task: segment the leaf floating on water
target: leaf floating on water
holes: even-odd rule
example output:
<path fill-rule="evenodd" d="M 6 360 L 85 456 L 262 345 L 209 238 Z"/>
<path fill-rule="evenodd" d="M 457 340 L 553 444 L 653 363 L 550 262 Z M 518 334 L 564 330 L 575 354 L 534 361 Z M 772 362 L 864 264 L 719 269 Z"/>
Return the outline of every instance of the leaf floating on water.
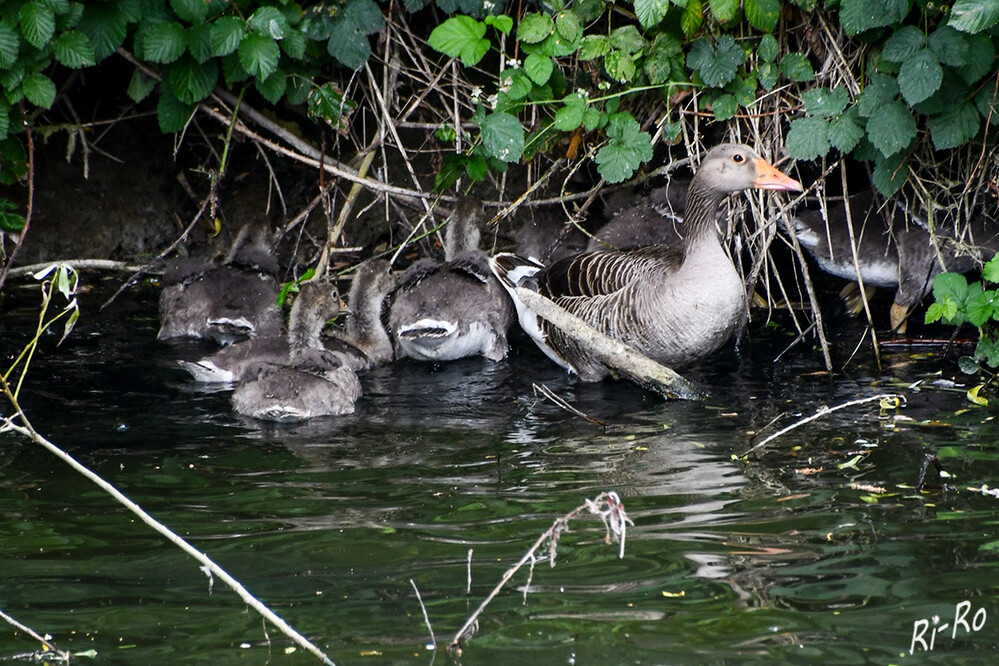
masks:
<path fill-rule="evenodd" d="M 678 593 L 674 593 L 665 591 L 661 591 L 663 596 L 669 598 L 680 598 L 685 597 L 685 590 L 682 590 Z"/>
<path fill-rule="evenodd" d="M 845 462 L 838 465 L 837 466 L 838 469 L 847 469 L 845 468 L 859 469 L 856 464 L 862 459 L 862 455 L 857 455 Z"/>
<path fill-rule="evenodd" d="M 989 404 L 988 399 L 981 395 L 980 396 L 980 391 L 984 388 L 984 384 L 979 384 L 967 391 L 966 396 L 969 401 L 977 405 L 986 406 Z"/>

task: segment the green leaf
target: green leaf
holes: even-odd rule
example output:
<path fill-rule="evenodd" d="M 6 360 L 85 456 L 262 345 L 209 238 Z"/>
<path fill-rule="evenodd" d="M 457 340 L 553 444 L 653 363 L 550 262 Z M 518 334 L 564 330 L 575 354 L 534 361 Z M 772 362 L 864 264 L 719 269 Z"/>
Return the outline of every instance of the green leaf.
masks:
<path fill-rule="evenodd" d="M 870 115 L 867 125 L 867 133 L 872 144 L 886 157 L 890 157 L 909 145 L 916 135 L 916 122 L 911 112 L 901 101 L 893 101 L 884 105 Z"/>
<path fill-rule="evenodd" d="M 490 44 L 489 40 L 485 39 L 486 25 L 468 16 L 456 16 L 445 21 L 432 31 L 427 43 L 434 49 L 451 57 L 460 57 L 465 66 L 475 66 L 488 51 Z"/>
<path fill-rule="evenodd" d="M 976 358 L 984 361 L 992 368 L 999 366 L 999 341 L 995 340 L 983 335 L 979 340 L 975 353 Z M 969 389 L 967 394 L 968 399 L 981 404 L 983 400 L 987 404 L 987 400 L 978 395 L 982 385 Z M 976 391 L 974 396 L 978 400 L 972 400 L 972 391 Z"/>
<path fill-rule="evenodd" d="M 22 6 L 18 14 L 20 22 L 21 32 L 27 42 L 38 49 L 43 48 L 53 37 L 55 30 L 55 14 L 49 6 L 41 2 L 28 2 Z"/>
<path fill-rule="evenodd" d="M 541 42 L 549 36 L 554 30 L 554 23 L 551 17 L 545 14 L 533 13 L 527 13 L 521 21 L 518 27 L 517 34 L 518 40 L 525 43 L 532 44 Z"/>
<path fill-rule="evenodd" d="M 191 28 L 188 32 L 188 41 L 187 48 L 189 53 L 200 63 L 204 63 L 213 58 L 214 54 L 211 44 L 211 30 L 212 26 L 208 23 L 202 23 Z"/>
<path fill-rule="evenodd" d="M 778 66 L 772 63 L 762 63 L 756 70 L 760 85 L 766 90 L 772 90 L 776 85 L 778 77 Z"/>
<path fill-rule="evenodd" d="M 534 87 L 532 82 L 528 76 L 523 70 L 519 69 L 507 69 L 500 73 L 501 91 L 505 92 L 510 99 L 515 101 L 522 99 L 528 95 Z"/>
<path fill-rule="evenodd" d="M 974 138 L 978 133 L 980 125 L 980 116 L 974 104 L 968 101 L 960 100 L 955 103 L 950 110 L 938 115 L 929 116 L 928 123 L 935 150 L 946 150 L 959 147 Z"/>
<path fill-rule="evenodd" d="M 758 54 L 761 61 L 765 63 L 774 63 L 779 53 L 779 45 L 775 37 L 771 34 L 767 34 L 762 37 L 758 49 Z"/>
<path fill-rule="evenodd" d="M 556 112 L 553 125 L 557 130 L 565 132 L 573 131 L 582 125 L 587 106 L 583 104 L 577 103 L 567 104 Z"/>
<path fill-rule="evenodd" d="M 651 84 L 660 85 L 668 81 L 682 81 L 686 79 L 686 70 L 683 64 L 683 50 L 679 42 L 673 37 L 661 33 L 655 38 L 651 49 L 645 57 L 644 68 Z"/>
<path fill-rule="evenodd" d="M 165 134 L 177 133 L 182 131 L 193 114 L 195 107 L 184 103 L 179 100 L 168 90 L 161 88 L 161 94 L 157 109 L 157 114 L 161 132 Z"/>
<path fill-rule="evenodd" d="M 948 311 L 947 319 L 953 320 L 957 315 L 957 313 L 950 314 L 949 302 L 957 305 L 964 304 L 969 292 L 969 284 L 963 274 L 944 272 L 935 276 L 933 286 L 933 294 L 935 302 L 943 304 Z"/>
<path fill-rule="evenodd" d="M 22 90 L 28 101 L 37 106 L 47 109 L 51 107 L 55 100 L 56 94 L 56 87 L 52 80 L 43 74 L 38 72 L 27 75 L 22 84 Z"/>
<path fill-rule="evenodd" d="M 780 15 L 780 0 L 744 0 L 744 6 L 746 17 L 750 24 L 758 30 L 768 33 L 772 32 L 776 26 Z"/>
<path fill-rule="evenodd" d="M 124 42 L 127 32 L 127 21 L 122 9 L 124 5 L 109 2 L 99 3 L 85 3 L 84 13 L 76 27 L 87 35 L 95 50 L 95 59 L 99 62 L 115 52 Z"/>
<path fill-rule="evenodd" d="M 956 315 L 958 307 L 956 303 L 952 302 L 946 303 L 940 303 L 934 302 L 928 306 L 924 318 L 924 324 L 931 324 L 943 320 L 949 320 Z"/>
<path fill-rule="evenodd" d="M 974 97 L 974 104 L 983 118 L 988 118 L 990 125 L 999 125 L 999 106 L 997 102 L 995 90 L 989 90 L 985 88 Z"/>
<path fill-rule="evenodd" d="M 540 54 L 534 53 L 527 56 L 524 61 L 524 71 L 536 85 L 542 85 L 546 84 L 551 76 L 554 69 L 554 62 L 550 57 Z"/>
<path fill-rule="evenodd" d="M 641 164 L 651 159 L 653 155 L 650 135 L 642 131 L 637 121 L 628 113 L 616 113 L 610 117 L 607 128 L 608 143 L 597 152 L 595 159 L 598 165 L 598 173 L 606 180 L 611 183 L 621 182 L 630 177 Z"/>
<path fill-rule="evenodd" d="M 605 68 L 609 76 L 613 79 L 621 83 L 626 83 L 634 79 L 636 68 L 635 63 L 631 55 L 619 50 L 614 50 L 605 57 Z"/>
<path fill-rule="evenodd" d="M 697 33 L 703 22 L 703 10 L 701 0 L 688 0 L 681 16 L 681 26 L 685 35 L 690 38 Z"/>
<path fill-rule="evenodd" d="M 885 104 L 895 99 L 899 93 L 898 85 L 895 78 L 881 74 L 872 75 L 870 84 L 866 87 L 857 102 L 858 110 L 861 116 L 868 117 Z"/>
<path fill-rule="evenodd" d="M 214 88 L 218 77 L 218 66 L 215 60 L 209 60 L 203 64 L 199 63 L 191 56 L 186 55 L 169 67 L 168 75 L 171 88 L 176 97 L 184 104 L 193 105 L 206 98 Z"/>
<path fill-rule="evenodd" d="M 0 22 L 0 69 L 9 69 L 16 62 L 19 50 L 19 46 L 20 42 L 18 33 L 12 26 L 5 22 Z"/>
<path fill-rule="evenodd" d="M 973 34 L 982 32 L 995 26 L 999 21 L 999 4 L 992 0 L 957 0 L 952 7 L 948 24 L 953 28 L 960 31 Z"/>
<path fill-rule="evenodd" d="M 185 30 L 179 23 L 172 21 L 151 24 L 143 31 L 142 48 L 142 55 L 145 60 L 157 63 L 170 63 L 175 61 L 185 52 L 187 45 L 187 36 Z"/>
<path fill-rule="evenodd" d="M 786 146 L 788 151 L 793 158 L 804 160 L 812 160 L 826 156 L 830 149 L 830 143 L 827 132 L 828 122 L 822 118 L 799 118 L 791 121 L 786 140 Z"/>
<path fill-rule="evenodd" d="M 509 35 L 513 27 L 513 18 L 507 15 L 502 14 L 500 15 L 487 15 L 484 19 L 485 24 L 493 27 L 498 31 L 505 35 Z"/>
<path fill-rule="evenodd" d="M 170 6 L 180 19 L 192 24 L 202 23 L 208 15 L 209 8 L 209 4 L 203 0 L 170 0 Z"/>
<path fill-rule="evenodd" d="M 931 97 L 940 87 L 943 77 L 943 70 L 936 58 L 928 49 L 922 49 L 907 59 L 902 63 L 897 79 L 899 88 L 903 97 L 909 105 L 913 106 Z"/>
<path fill-rule="evenodd" d="M 739 106 L 735 96 L 730 94 L 722 94 L 715 98 L 711 103 L 711 110 L 716 120 L 723 122 L 728 120 L 735 116 Z"/>
<path fill-rule="evenodd" d="M 994 284 L 999 284 L 999 254 L 998 254 L 984 264 L 982 271 L 982 278 L 987 281 Z"/>
<path fill-rule="evenodd" d="M 889 158 L 880 157 L 875 160 L 875 166 L 872 177 L 872 181 L 879 192 L 886 197 L 891 197 L 899 191 L 906 181 L 908 176 L 907 158 L 905 153 L 901 152 Z"/>
<path fill-rule="evenodd" d="M 969 85 L 975 84 L 985 75 L 991 71 L 996 52 L 995 47 L 990 39 L 984 35 L 980 34 L 972 36 L 967 39 L 968 51 L 965 64 L 958 68 L 958 72 L 963 81 Z"/>
<path fill-rule="evenodd" d="M 53 52 L 57 61 L 70 68 L 76 69 L 96 65 L 96 60 L 93 47 L 86 35 L 78 30 L 69 30 L 58 36 L 53 42 Z"/>
<path fill-rule="evenodd" d="M 277 41 L 283 39 L 291 30 L 284 15 L 280 10 L 272 6 L 260 6 L 247 20 L 247 25 L 252 31 L 263 35 L 268 36 Z"/>
<path fill-rule="evenodd" d="M 975 283 L 979 287 L 974 293 L 970 293 L 966 301 L 966 310 L 969 323 L 977 327 L 981 326 L 990 320 L 996 314 L 996 292 L 993 290 L 982 290 L 980 283 Z"/>
<path fill-rule="evenodd" d="M 238 47 L 238 54 L 240 63 L 247 73 L 261 79 L 265 79 L 273 73 L 277 68 L 280 56 L 280 50 L 274 38 L 257 33 L 250 33 L 245 36 Z"/>
<path fill-rule="evenodd" d="M 469 159 L 466 155 L 460 154 L 446 154 L 444 157 L 444 164 L 440 171 L 435 175 L 435 191 L 444 191 L 456 184 L 466 170 Z"/>
<path fill-rule="evenodd" d="M 892 34 L 886 41 L 882 50 L 882 57 L 889 62 L 901 63 L 923 49 L 927 47 L 927 39 L 922 30 L 914 26 L 904 26 Z"/>
<path fill-rule="evenodd" d="M 279 69 L 264 80 L 256 79 L 255 86 L 262 96 L 272 104 L 277 104 L 283 96 L 287 88 L 288 77 L 287 73 Z"/>
<path fill-rule="evenodd" d="M 830 119 L 827 129 L 828 138 L 831 145 L 844 154 L 852 151 L 858 144 L 865 134 L 865 130 L 859 122 L 856 107 L 852 107 L 849 111 L 835 118 Z"/>
<path fill-rule="evenodd" d="M 929 37 L 928 42 L 929 47 L 932 52 L 942 64 L 958 67 L 966 64 L 970 38 L 948 26 L 939 26 Z"/>
<path fill-rule="evenodd" d="M 557 33 L 568 42 L 574 43 L 581 38 L 583 32 L 583 28 L 576 14 L 571 11 L 562 11 L 555 17 L 555 32 Z"/>
<path fill-rule="evenodd" d="M 136 68 L 133 72 L 127 91 L 128 96 L 135 102 L 139 102 L 146 98 L 152 91 L 155 88 L 156 80 L 150 77 L 145 76 L 140 69 Z"/>
<path fill-rule="evenodd" d="M 245 21 L 241 18 L 233 16 L 227 16 L 218 19 L 212 23 L 210 38 L 211 47 L 215 56 L 224 56 L 236 52 L 242 40 L 247 33 L 248 29 Z"/>
<path fill-rule="evenodd" d="M 815 76 L 811 63 L 806 56 L 800 53 L 788 53 L 781 59 L 780 66 L 780 73 L 787 78 L 796 82 L 806 82 L 814 80 Z"/>
<path fill-rule="evenodd" d="M 279 42 L 281 49 L 292 58 L 298 60 L 304 60 L 306 53 L 306 38 L 302 33 L 296 30 L 292 30 L 286 35 L 284 39 Z"/>
<path fill-rule="evenodd" d="M 610 42 L 608 37 L 600 35 L 587 35 L 582 40 L 579 50 L 579 56 L 581 60 L 592 60 L 605 55 L 610 52 Z"/>
<path fill-rule="evenodd" d="M 669 0 L 634 0 L 634 6 L 635 14 L 643 28 L 648 30 L 658 25 L 664 18 L 670 4 Z"/>
<path fill-rule="evenodd" d="M 841 0 L 840 7 L 840 20 L 847 35 L 852 36 L 871 29 L 888 26 L 903 20 L 908 12 L 909 8 L 909 0 Z"/>
<path fill-rule="evenodd" d="M 588 106 L 584 112 L 583 121 L 583 128 L 587 131 L 593 131 L 605 125 L 607 121 L 607 116 L 592 106 Z"/>
<path fill-rule="evenodd" d="M 346 97 L 337 89 L 333 83 L 326 83 L 311 90 L 308 97 L 308 109 L 310 117 L 319 117 L 334 127 L 341 128 L 347 115 L 356 107 L 356 103 Z"/>
<path fill-rule="evenodd" d="M 803 92 L 802 96 L 807 112 L 813 116 L 828 117 L 838 115 L 843 112 L 849 101 L 849 95 L 846 89 L 838 85 L 835 89 L 819 88 Z"/>
<path fill-rule="evenodd" d="M 716 45 L 711 45 L 705 37 L 696 41 L 688 54 L 686 63 L 688 68 L 699 72 L 704 83 L 713 87 L 721 87 L 734 79 L 738 68 L 745 60 L 745 53 L 735 42 L 731 35 L 725 34 L 720 37 Z"/>
<path fill-rule="evenodd" d="M 635 54 L 645 49 L 646 41 L 635 25 L 627 25 L 612 31 L 609 37 L 611 47 L 629 54 Z"/>
<path fill-rule="evenodd" d="M 485 179 L 488 174 L 488 163 L 484 156 L 475 153 L 468 161 L 465 166 L 466 172 L 473 181 L 479 182 Z"/>
<path fill-rule="evenodd" d="M 739 7 L 739 0 L 709 0 L 709 6 L 713 15 L 719 22 L 724 23 L 733 19 Z"/>
<path fill-rule="evenodd" d="M 518 119 L 513 115 L 502 112 L 497 112 L 486 116 L 480 124 L 481 134 L 485 151 L 487 156 L 509 163 L 519 161 L 524 149 L 524 131 Z"/>
<path fill-rule="evenodd" d="M 0 230 L 7 232 L 17 233 L 23 230 L 27 220 L 22 216 L 18 214 L 8 212 L 4 210 L 0 210 Z"/>

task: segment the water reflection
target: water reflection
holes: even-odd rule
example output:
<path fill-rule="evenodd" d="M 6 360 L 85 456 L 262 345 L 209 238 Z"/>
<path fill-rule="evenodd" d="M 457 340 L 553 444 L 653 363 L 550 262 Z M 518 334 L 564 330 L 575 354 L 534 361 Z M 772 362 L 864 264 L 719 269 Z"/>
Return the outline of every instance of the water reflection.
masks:
<path fill-rule="evenodd" d="M 355 415 L 274 428 L 231 414 L 227 391 L 205 391 L 176 366 L 176 359 L 204 355 L 201 345 L 155 343 L 155 294 L 150 290 L 99 315 L 88 301 L 77 332 L 59 348 L 47 337 L 33 365 L 23 402 L 38 427 L 208 552 L 342 663 L 355 663 L 374 650 L 388 663 L 427 663 L 425 627 L 408 580 L 418 583 L 439 637 L 453 631 L 553 520 L 603 490 L 617 490 L 635 522 L 622 560 L 595 518 L 578 518 L 560 538 L 556 568 L 539 561 L 531 578 L 523 571 L 489 607 L 465 653 L 465 663 L 738 663 L 892 661 L 909 648 L 913 621 L 950 612 L 965 598 L 994 610 L 995 498 L 966 492 L 970 485 L 999 485 L 996 425 L 989 412 L 965 403 L 962 389 L 905 388 L 940 365 L 900 362 L 891 376 L 859 364 L 850 374 L 828 377 L 816 355 L 794 349 L 778 364 L 760 334 L 737 355 L 725 355 L 689 373 L 712 393 L 705 404 L 666 403 L 623 382 L 574 383 L 529 345 L 518 345 L 501 364 L 475 358 L 442 366 L 407 361 L 367 373 Z M 216 581 L 213 589 L 191 561 L 144 528 L 88 483 L 17 438 L 0 434 L 0 554 L 8 568 L 0 588 L 4 609 L 54 636 L 62 648 L 95 649 L 114 664 L 268 662 L 286 645 L 272 630 L 269 647 L 258 619 Z M 786 435 L 748 463 L 732 459 L 761 435 L 829 405 L 889 390 L 906 391 L 905 419 L 882 418 L 875 407 L 838 412 Z M 0 346 L 5 356 L 25 342 L 37 316 L 32 305 L 5 297 Z M 988 623 L 982 632 L 938 645 L 932 657 L 959 663 L 995 647 L 999 631 Z M 937 451 L 952 480 L 932 479 L 936 491 L 921 495 L 912 489 L 923 453 Z M 608 428 L 580 419 L 534 393 L 538 381 Z M 0 657 L 31 649 L 12 632 L 0 633 Z M 472 595 L 466 596 L 468 549 L 472 550 Z M 298 653 L 281 659 L 312 663 Z"/>

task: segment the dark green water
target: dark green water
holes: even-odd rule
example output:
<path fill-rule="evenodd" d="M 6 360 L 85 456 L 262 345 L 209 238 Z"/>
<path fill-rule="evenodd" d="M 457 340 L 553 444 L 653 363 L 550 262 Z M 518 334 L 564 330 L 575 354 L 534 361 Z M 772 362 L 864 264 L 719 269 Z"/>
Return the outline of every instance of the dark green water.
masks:
<path fill-rule="evenodd" d="M 52 335 L 44 340 L 22 400 L 35 426 L 221 564 L 339 664 L 447 664 L 452 658 L 427 648 L 429 637 L 410 579 L 424 598 L 439 644 L 446 644 L 504 573 L 555 519 L 606 489 L 618 492 L 634 522 L 621 560 L 596 517 L 580 517 L 560 539 L 556 567 L 538 562 L 525 597 L 526 568 L 487 609 L 460 659 L 462 664 L 857 664 L 989 664 L 999 643 L 998 500 L 967 488 L 999 485 L 999 437 L 993 411 L 967 403 L 963 391 L 932 385 L 934 370 L 953 377 L 954 362 L 892 354 L 880 376 L 870 370 L 869 352 L 853 372 L 828 379 L 815 352 L 801 348 L 772 363 L 788 337 L 744 345 L 742 357 L 727 354 L 687 374 L 713 394 L 706 404 L 665 403 L 624 383 L 578 384 L 522 343 L 504 363 L 472 360 L 442 367 L 405 362 L 367 374 L 356 415 L 273 429 L 231 415 L 227 393 L 200 391 L 174 363 L 206 348 L 156 343 L 155 292 L 143 289 L 98 314 L 99 297 L 85 298 L 82 320 L 69 340 L 56 349 Z M 0 435 L 0 608 L 72 651 L 98 650 L 97 664 L 317 664 L 261 619 L 217 580 L 212 587 L 198 565 L 48 453 L 9 434 Z M 752 432 L 768 433 L 820 408 L 892 390 L 906 394 L 906 408 L 882 415 L 874 403 L 839 411 L 785 435 L 747 464 L 732 459 L 752 445 Z M 5 358 L 26 341 L 37 317 L 33 293 L 20 286 L 1 303 L 0 344 Z M 931 650 L 910 651 L 917 622 L 947 624 L 965 601 L 969 628 L 979 608 L 986 614 L 977 631 L 939 632 Z M 938 452 L 956 490 L 946 492 L 933 472 L 928 493 L 912 490 L 925 452 Z M 613 425 L 595 426 L 535 397 L 531 382 L 543 382 L 578 409 Z M 0 658 L 35 649 L 35 642 L 0 623 Z M 472 550 L 472 591 L 466 595 L 468 549 Z"/>

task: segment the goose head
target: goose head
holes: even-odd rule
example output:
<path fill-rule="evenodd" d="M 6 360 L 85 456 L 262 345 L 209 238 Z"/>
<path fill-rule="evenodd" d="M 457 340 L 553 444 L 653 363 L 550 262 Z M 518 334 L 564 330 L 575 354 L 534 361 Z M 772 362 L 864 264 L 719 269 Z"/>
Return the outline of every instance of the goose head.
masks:
<path fill-rule="evenodd" d="M 480 243 L 480 228 L 484 215 L 481 202 L 471 197 L 464 197 L 457 202 L 449 219 L 445 234 L 445 261 L 452 261 L 463 254 L 478 250 Z"/>
<path fill-rule="evenodd" d="M 335 284 L 326 280 L 315 280 L 301 284 L 299 292 L 292 306 L 289 318 L 288 333 L 289 343 L 293 353 L 297 350 L 308 349 L 322 349 L 321 332 L 327 321 L 336 317 L 339 313 L 339 297 Z"/>
<path fill-rule="evenodd" d="M 396 287 L 396 280 L 389 271 L 389 261 L 385 259 L 365 261 L 357 267 L 349 294 L 349 305 L 351 313 L 347 328 L 353 337 L 366 338 L 383 329 L 381 322 L 382 307 L 386 296 Z"/>
<path fill-rule="evenodd" d="M 802 191 L 801 184 L 775 168 L 750 147 L 739 144 L 720 144 L 708 152 L 696 174 L 692 185 L 722 193 L 729 193 L 752 189 L 795 191 Z"/>

